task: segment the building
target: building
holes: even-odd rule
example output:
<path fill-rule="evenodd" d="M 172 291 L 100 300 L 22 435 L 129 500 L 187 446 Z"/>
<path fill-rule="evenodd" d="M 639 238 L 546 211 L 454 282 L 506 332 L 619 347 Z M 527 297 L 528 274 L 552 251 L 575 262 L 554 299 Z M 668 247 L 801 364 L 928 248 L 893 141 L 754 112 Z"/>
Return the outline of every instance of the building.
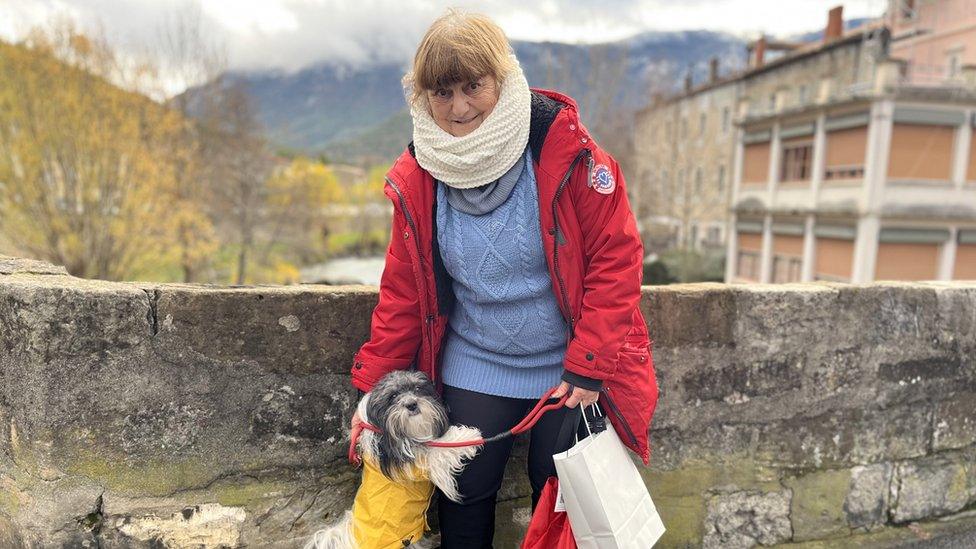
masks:
<path fill-rule="evenodd" d="M 739 125 L 736 134 L 735 174 L 725 280 L 753 282 L 912 280 L 976 279 L 976 152 L 971 147 L 976 95 L 972 68 L 964 64 L 965 46 L 946 62 L 941 78 L 933 78 L 934 70 L 922 72 L 912 69 L 913 59 L 928 59 L 933 41 L 923 41 L 926 35 L 946 35 L 945 29 L 922 27 L 924 21 L 948 23 L 948 19 L 926 15 L 956 1 L 917 2 L 911 15 L 903 10 L 905 2 L 891 2 L 886 18 L 911 16 L 911 25 L 872 25 L 849 35 L 826 34 L 824 44 L 809 51 L 798 51 L 765 67 L 755 67 L 742 77 Z M 968 34 L 976 35 L 976 12 L 969 9 Z M 896 51 L 917 56 L 903 59 L 891 54 Z"/>
<path fill-rule="evenodd" d="M 737 98 L 737 81 L 733 78 L 720 78 L 717 58 L 711 61 L 709 82 L 692 90 L 690 77 L 686 79 L 686 92 L 673 98 L 657 97 L 652 105 L 638 113 L 635 128 L 637 185 L 633 185 L 634 207 L 648 251 L 660 251 L 676 247 L 723 249 L 729 217 L 732 161 L 735 148 L 735 128 L 733 122 Z"/>
<path fill-rule="evenodd" d="M 650 251 L 675 246 L 702 249 L 721 243 L 726 249 L 726 282 L 784 282 L 818 280 L 855 281 L 976 278 L 976 151 L 970 152 L 976 99 L 976 0 L 890 1 L 885 15 L 845 34 L 840 6 L 830 11 L 822 40 L 803 44 L 774 42 L 761 38 L 749 45 L 749 67 L 737 74 L 720 78 L 713 62 L 710 80 L 667 99 L 658 98 L 638 115 L 636 212 Z"/>

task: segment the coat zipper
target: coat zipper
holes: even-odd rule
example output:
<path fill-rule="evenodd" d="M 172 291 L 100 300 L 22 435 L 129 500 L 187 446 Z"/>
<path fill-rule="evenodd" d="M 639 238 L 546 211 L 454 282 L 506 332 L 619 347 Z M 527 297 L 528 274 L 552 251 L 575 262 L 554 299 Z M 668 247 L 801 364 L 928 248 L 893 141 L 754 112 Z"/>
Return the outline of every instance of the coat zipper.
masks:
<path fill-rule="evenodd" d="M 562 301 L 564 320 L 568 320 L 570 329 L 569 338 L 571 341 L 575 336 L 575 319 L 572 314 L 565 283 L 558 266 L 558 249 L 560 237 L 559 229 L 557 205 L 563 190 L 568 183 L 574 170 L 582 157 L 592 155 L 589 149 L 584 148 L 578 153 L 571 163 L 569 169 L 561 181 L 555 192 L 552 204 L 553 223 L 554 231 L 553 254 L 553 269 L 556 275 Z"/>
<path fill-rule="evenodd" d="M 385 177 L 386 181 L 396 193 L 402 210 L 412 232 L 417 254 L 418 263 L 417 268 L 420 273 L 420 290 L 424 292 L 424 299 L 420 302 L 425 303 L 426 299 L 426 290 L 422 288 L 423 283 L 422 262 L 422 252 L 418 238 L 418 232 L 414 221 L 408 210 L 404 196 L 397 185 L 389 177 Z M 425 337 L 423 338 L 428 351 L 428 356 L 432 363 L 430 370 L 431 380 L 435 382 L 437 377 L 435 365 L 433 363 L 435 359 L 432 355 L 432 333 L 431 328 L 434 316 L 428 312 L 424 311 L 424 327 Z"/>
<path fill-rule="evenodd" d="M 620 423 L 623 427 L 628 437 L 633 444 L 637 446 L 638 442 L 633 432 L 617 406 L 610 396 L 610 387 L 605 387 L 604 392 L 606 397 L 606 401 L 612 411 L 617 417 Z"/>
<path fill-rule="evenodd" d="M 571 312 L 566 286 L 558 267 L 558 248 L 560 236 L 559 231 L 557 204 L 563 190 L 568 183 L 580 159 L 585 155 L 588 159 L 589 173 L 592 173 L 593 162 L 592 153 L 589 149 L 583 148 L 575 157 L 556 190 L 552 204 L 554 231 L 553 264 L 557 278 L 561 296 L 565 310 L 564 317 L 570 322 L 570 337 L 575 337 L 575 320 Z M 627 436 L 634 446 L 638 445 L 637 439 L 622 413 L 610 396 L 610 388 L 606 387 L 603 391 L 608 405 L 621 424 Z M 588 187 L 591 182 L 587 181 Z"/>

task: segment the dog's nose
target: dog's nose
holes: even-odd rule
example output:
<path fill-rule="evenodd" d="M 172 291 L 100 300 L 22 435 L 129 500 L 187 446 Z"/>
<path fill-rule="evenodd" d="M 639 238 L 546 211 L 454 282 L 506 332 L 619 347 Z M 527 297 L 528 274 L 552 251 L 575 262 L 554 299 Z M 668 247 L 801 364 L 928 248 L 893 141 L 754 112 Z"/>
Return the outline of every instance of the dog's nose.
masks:
<path fill-rule="evenodd" d="M 419 408 L 418 407 L 417 401 L 413 400 L 415 401 L 410 401 L 406 403 L 404 405 L 407 410 L 411 412 L 417 412 Z"/>

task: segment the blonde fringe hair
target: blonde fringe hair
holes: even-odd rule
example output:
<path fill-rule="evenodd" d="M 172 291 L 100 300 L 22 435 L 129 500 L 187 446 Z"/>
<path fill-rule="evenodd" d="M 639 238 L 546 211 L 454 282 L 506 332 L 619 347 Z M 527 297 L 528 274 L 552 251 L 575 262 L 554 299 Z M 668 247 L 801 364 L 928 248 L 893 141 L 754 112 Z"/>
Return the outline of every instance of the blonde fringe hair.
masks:
<path fill-rule="evenodd" d="M 412 70 L 403 77 L 404 88 L 410 91 L 410 101 L 426 103 L 426 92 L 491 75 L 498 81 L 499 87 L 508 73 L 515 68 L 515 63 L 511 57 L 512 48 L 502 29 L 489 18 L 480 14 L 466 13 L 456 9 L 449 9 L 446 13 L 433 22 L 421 41 L 415 55 Z"/>

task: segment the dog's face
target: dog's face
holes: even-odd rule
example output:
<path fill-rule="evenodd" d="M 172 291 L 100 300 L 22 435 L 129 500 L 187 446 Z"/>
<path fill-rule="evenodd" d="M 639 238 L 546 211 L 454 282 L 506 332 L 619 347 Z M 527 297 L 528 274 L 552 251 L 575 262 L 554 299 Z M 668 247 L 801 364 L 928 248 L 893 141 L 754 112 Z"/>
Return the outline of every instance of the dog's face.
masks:
<path fill-rule="evenodd" d="M 368 420 L 382 429 L 378 450 L 381 468 L 389 478 L 395 470 L 401 469 L 415 458 L 414 447 L 444 435 L 449 425 L 446 410 L 437 395 L 433 384 L 426 375 L 415 371 L 394 371 L 383 377 L 372 389 L 366 409 Z"/>

